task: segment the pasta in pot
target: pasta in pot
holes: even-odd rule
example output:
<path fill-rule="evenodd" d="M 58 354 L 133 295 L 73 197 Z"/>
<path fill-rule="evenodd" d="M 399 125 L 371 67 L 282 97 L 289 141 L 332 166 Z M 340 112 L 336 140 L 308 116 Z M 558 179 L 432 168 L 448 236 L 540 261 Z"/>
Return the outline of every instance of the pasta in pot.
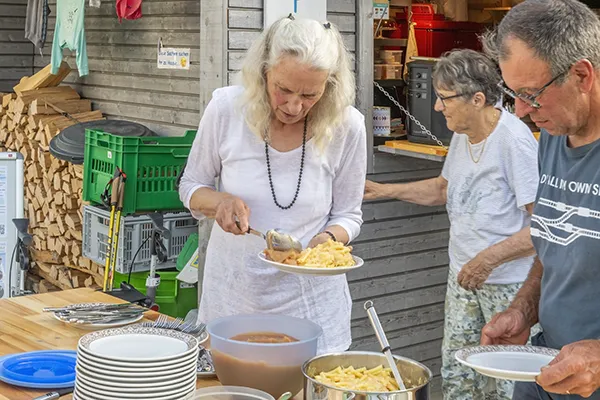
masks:
<path fill-rule="evenodd" d="M 322 372 L 314 377 L 315 380 L 326 385 L 337 387 L 344 389 L 366 392 L 386 392 L 399 390 L 399 387 L 392 374 L 391 370 L 380 365 L 370 370 L 364 367 L 356 369 L 351 366 L 346 368 L 338 367 L 336 369 L 326 372 Z"/>

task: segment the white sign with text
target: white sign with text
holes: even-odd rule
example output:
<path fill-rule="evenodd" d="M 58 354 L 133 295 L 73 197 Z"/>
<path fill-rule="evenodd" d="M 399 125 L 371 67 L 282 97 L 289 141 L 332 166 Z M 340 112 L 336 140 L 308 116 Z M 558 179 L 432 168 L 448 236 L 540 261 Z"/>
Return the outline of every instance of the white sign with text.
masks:
<path fill-rule="evenodd" d="M 182 49 L 161 47 L 158 51 L 158 55 L 157 66 L 160 69 L 180 69 L 189 70 L 190 66 L 190 49 Z"/>

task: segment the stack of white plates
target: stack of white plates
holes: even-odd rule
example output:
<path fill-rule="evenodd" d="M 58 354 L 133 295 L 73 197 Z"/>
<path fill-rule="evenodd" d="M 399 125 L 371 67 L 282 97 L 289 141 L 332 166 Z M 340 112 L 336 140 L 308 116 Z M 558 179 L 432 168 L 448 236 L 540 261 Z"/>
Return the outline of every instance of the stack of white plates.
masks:
<path fill-rule="evenodd" d="M 76 379 L 74 400 L 128 400 L 133 399 L 156 400 L 178 400 L 193 392 L 196 387 L 198 356 L 199 349 L 197 339 L 191 335 L 172 330 L 131 326 L 94 332 L 83 336 L 79 342 L 77 354 Z"/>

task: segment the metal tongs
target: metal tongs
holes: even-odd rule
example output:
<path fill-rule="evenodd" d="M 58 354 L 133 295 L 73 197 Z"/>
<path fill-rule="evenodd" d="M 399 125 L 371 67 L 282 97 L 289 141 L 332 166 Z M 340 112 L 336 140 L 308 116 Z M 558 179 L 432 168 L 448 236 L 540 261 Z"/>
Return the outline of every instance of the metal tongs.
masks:
<path fill-rule="evenodd" d="M 303 247 L 299 240 L 293 236 L 284 232 L 277 228 L 269 230 L 265 234 L 250 227 L 249 227 L 246 233 L 261 237 L 266 241 L 268 249 L 280 251 L 295 250 L 299 252 L 303 251 Z M 241 230 L 239 221 L 236 218 L 236 225 Z"/>
<path fill-rule="evenodd" d="M 391 352 L 391 348 L 388 341 L 379 319 L 374 307 L 373 302 L 370 300 L 364 303 L 364 308 L 367 312 L 368 316 L 373 327 L 378 340 L 382 348 L 382 352 L 385 356 L 392 371 L 394 377 L 398 384 L 400 390 L 406 390 L 406 388 Z"/>

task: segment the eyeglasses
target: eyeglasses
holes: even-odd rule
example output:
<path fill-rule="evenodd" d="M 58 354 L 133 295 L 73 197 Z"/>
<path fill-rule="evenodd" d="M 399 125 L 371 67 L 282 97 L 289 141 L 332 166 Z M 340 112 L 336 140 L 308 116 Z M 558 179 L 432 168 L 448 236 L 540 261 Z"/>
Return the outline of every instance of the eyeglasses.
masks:
<path fill-rule="evenodd" d="M 532 94 L 522 93 L 518 93 L 509 88 L 505 84 L 503 80 L 498 83 L 498 87 L 507 95 L 516 100 L 517 98 L 525 103 L 531 107 L 538 109 L 541 107 L 537 99 L 544 91 L 556 81 L 568 73 L 569 69 L 561 73 L 552 78 L 549 82 L 544 85 L 538 90 Z"/>
<path fill-rule="evenodd" d="M 467 95 L 466 93 L 461 93 L 453 95 L 447 96 L 441 96 L 436 90 L 435 92 L 436 96 L 441 102 L 444 108 L 446 107 L 446 105 L 445 101 L 448 100 L 460 97 Z"/>

